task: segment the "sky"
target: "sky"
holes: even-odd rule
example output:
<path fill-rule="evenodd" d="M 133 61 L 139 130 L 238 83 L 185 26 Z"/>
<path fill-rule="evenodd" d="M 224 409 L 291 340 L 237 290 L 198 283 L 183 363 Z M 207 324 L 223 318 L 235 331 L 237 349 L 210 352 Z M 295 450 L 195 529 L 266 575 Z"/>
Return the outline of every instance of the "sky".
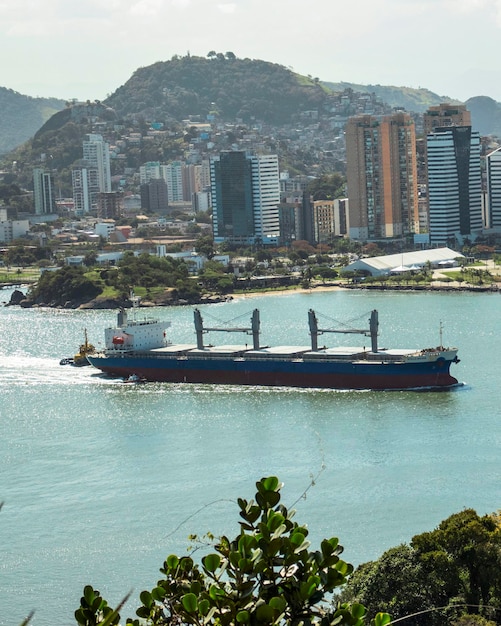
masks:
<path fill-rule="evenodd" d="M 501 66 L 496 48 L 501 32 L 501 0 L 129 0 L 0 0 L 0 85 L 25 95 L 84 100 L 104 99 L 127 81 L 137 68 L 188 54 L 206 57 L 208 52 L 232 52 L 239 58 L 258 59 L 283 65 L 301 74 L 317 77 L 322 81 L 388 85 L 426 88 L 439 95 L 463 101 L 482 94 L 501 102 Z"/>

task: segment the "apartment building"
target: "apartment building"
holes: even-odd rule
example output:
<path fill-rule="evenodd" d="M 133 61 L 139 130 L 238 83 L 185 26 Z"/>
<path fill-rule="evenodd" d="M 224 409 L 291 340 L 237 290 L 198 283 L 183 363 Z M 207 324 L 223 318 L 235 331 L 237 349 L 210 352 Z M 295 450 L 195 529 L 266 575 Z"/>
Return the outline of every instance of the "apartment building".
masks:
<path fill-rule="evenodd" d="M 404 112 L 397 112 L 390 115 L 382 116 L 363 115 L 349 118 L 346 128 L 346 145 L 347 181 L 349 204 L 349 236 L 357 240 L 366 241 L 390 238 L 399 238 L 418 231 L 419 224 L 417 171 L 415 126 L 412 117 Z"/>

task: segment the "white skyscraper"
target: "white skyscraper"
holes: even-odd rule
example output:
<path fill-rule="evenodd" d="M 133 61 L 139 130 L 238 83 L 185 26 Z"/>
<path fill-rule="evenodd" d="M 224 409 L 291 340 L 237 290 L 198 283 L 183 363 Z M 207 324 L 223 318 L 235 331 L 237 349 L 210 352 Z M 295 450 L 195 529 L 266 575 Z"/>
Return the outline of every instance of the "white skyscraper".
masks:
<path fill-rule="evenodd" d="M 439 127 L 427 135 L 428 194 L 429 210 L 430 242 L 434 245 L 447 245 L 462 244 L 466 239 L 474 241 L 483 228 L 481 196 L 480 141 L 479 133 L 472 130 L 471 126 Z"/>
<path fill-rule="evenodd" d="M 89 166 L 96 168 L 98 172 L 99 192 L 111 192 L 111 169 L 110 162 L 109 145 L 100 134 L 87 134 L 83 143 L 83 157 Z"/>
<path fill-rule="evenodd" d="M 183 185 L 183 170 L 185 165 L 177 160 L 169 164 L 160 166 L 161 176 L 167 182 L 168 198 L 169 204 L 176 202 L 181 202 L 184 200 Z"/>
<path fill-rule="evenodd" d="M 97 199 L 100 192 L 99 187 L 99 178 L 97 168 L 76 167 L 72 171 L 72 184 L 75 215 L 82 216 L 89 213 L 93 209 L 97 210 Z"/>
<path fill-rule="evenodd" d="M 487 227 L 501 233 L 501 148 L 497 149 L 486 156 L 487 171 Z"/>
<path fill-rule="evenodd" d="M 270 243 L 278 243 L 280 233 L 278 204 L 280 204 L 280 189 L 278 155 L 260 155 L 251 157 L 252 171 L 252 185 L 254 216 L 255 232 L 257 240 Z"/>

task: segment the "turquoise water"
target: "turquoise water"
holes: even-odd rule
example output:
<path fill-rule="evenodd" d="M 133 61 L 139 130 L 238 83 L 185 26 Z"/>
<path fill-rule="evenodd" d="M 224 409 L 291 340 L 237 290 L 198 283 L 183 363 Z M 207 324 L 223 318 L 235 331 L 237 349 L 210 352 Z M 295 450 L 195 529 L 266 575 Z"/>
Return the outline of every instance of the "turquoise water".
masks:
<path fill-rule="evenodd" d="M 360 316 L 363 327 L 372 308 L 379 309 L 381 347 L 421 347 L 438 345 L 442 321 L 444 344 L 458 346 L 461 362 L 451 371 L 465 386 L 451 392 L 353 392 L 190 385 L 152 384 L 135 387 L 104 378 L 92 368 L 59 367 L 60 357 L 71 355 L 82 341 L 85 327 L 93 344 L 102 344 L 104 327 L 115 323 L 115 311 L 29 310 L 0 306 L 0 498 L 5 504 L 0 513 L 0 625 L 18 624 L 34 608 L 34 626 L 71 624 L 84 584 L 92 584 L 114 605 L 131 589 L 133 595 L 122 616 L 132 616 L 141 590 L 155 585 L 163 559 L 170 553 L 185 553 L 189 533 L 233 534 L 238 528 L 237 496 L 252 498 L 258 478 L 275 473 L 284 482 L 283 503 L 297 509 L 296 520 L 309 525 L 313 547 L 324 537 L 339 536 L 346 559 L 355 564 L 376 558 L 386 549 L 432 528 L 449 515 L 469 506 L 484 514 L 501 509 L 500 295 L 492 294 L 371 293 L 341 291 L 234 299 L 231 303 L 201 307 L 207 325 L 243 316 L 246 324 L 254 307 L 261 309 L 262 343 L 308 345 L 307 309 L 343 321 Z M 173 341 L 195 342 L 191 307 L 154 309 L 154 314 L 172 322 Z M 244 343 L 243 337 L 215 334 L 208 337 L 213 343 Z M 327 335 L 325 342 L 361 345 L 354 336 Z M 7 300 L 10 294 L 3 290 L 0 300 Z"/>

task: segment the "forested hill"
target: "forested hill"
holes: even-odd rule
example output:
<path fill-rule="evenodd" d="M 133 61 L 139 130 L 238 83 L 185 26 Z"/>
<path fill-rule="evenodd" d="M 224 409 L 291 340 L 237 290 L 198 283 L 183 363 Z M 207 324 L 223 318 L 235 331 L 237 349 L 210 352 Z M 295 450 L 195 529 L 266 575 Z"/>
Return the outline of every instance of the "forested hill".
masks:
<path fill-rule="evenodd" d="M 423 113 L 431 106 L 437 105 L 443 102 L 459 102 L 446 96 L 440 96 L 425 88 L 417 88 L 377 85 L 368 84 L 364 85 L 346 82 L 340 82 L 336 83 L 328 82 L 323 83 L 333 91 L 341 92 L 347 89 L 351 89 L 356 92 L 373 93 L 384 102 L 393 107 L 401 107 L 409 111 L 419 113 Z"/>
<path fill-rule="evenodd" d="M 51 116 L 65 107 L 65 101 L 54 98 L 34 98 L 26 96 L 5 87 L 0 87 L 0 109 L 2 113 L 0 125 L 0 154 L 6 153 L 22 143 L 32 136 Z"/>
<path fill-rule="evenodd" d="M 298 75 L 283 66 L 259 60 L 238 59 L 232 53 L 214 54 L 206 58 L 193 56 L 173 57 L 170 61 L 160 62 L 136 70 L 130 79 L 105 101 L 106 105 L 113 108 L 119 117 L 129 115 L 141 115 L 149 119 L 182 119 L 189 115 L 200 115 L 203 121 L 213 111 L 224 119 L 240 118 L 247 122 L 254 118 L 277 125 L 289 123 L 294 115 L 302 111 L 321 108 L 326 99 L 327 91 L 317 80 Z"/>

